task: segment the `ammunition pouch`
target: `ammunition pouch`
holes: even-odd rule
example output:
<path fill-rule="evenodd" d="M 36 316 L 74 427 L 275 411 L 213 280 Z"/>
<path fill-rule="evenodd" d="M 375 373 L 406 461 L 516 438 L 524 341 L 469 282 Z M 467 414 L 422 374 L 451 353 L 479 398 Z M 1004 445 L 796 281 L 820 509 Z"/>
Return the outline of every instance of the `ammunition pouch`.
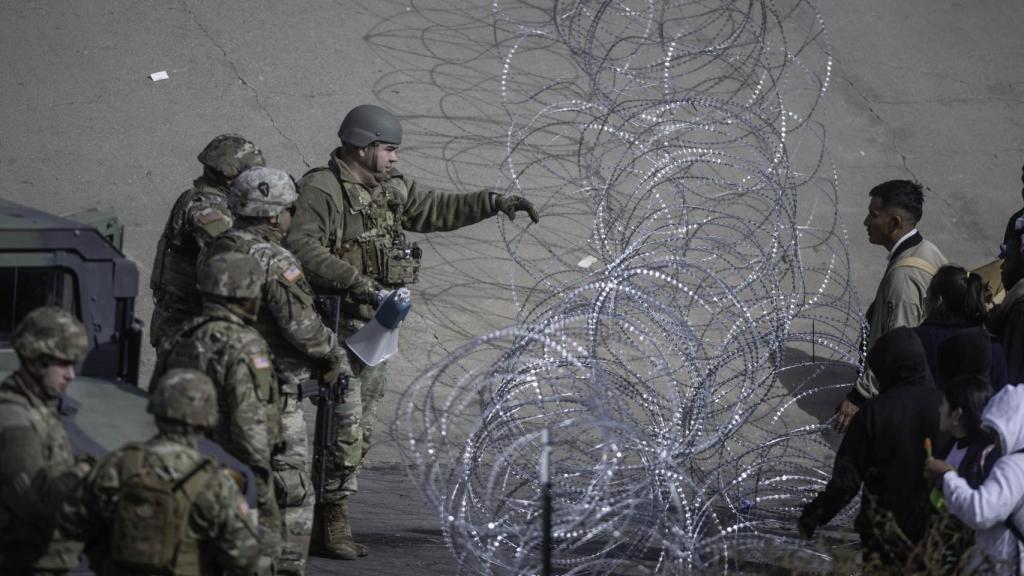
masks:
<path fill-rule="evenodd" d="M 198 253 L 193 254 L 182 250 L 172 244 L 166 244 L 162 238 L 159 243 L 150 281 L 150 287 L 153 291 L 156 304 L 164 308 L 178 309 L 189 314 L 198 314 L 201 307 L 199 303 L 196 270 Z"/>
<path fill-rule="evenodd" d="M 276 498 L 280 507 L 291 508 L 300 507 L 306 502 L 310 495 L 309 477 L 299 469 L 286 465 L 272 472 Z"/>
<path fill-rule="evenodd" d="M 363 272 L 383 285 L 390 287 L 400 286 L 417 283 L 422 251 L 416 243 L 408 244 L 403 234 L 399 234 L 391 238 L 376 236 L 360 239 L 359 244 L 362 254 Z"/>

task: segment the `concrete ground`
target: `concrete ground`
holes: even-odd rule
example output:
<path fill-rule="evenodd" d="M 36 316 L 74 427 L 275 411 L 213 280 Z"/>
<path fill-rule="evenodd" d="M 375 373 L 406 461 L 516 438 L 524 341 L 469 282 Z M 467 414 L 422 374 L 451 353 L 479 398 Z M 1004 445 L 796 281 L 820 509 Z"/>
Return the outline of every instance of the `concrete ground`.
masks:
<path fill-rule="evenodd" d="M 502 129 L 481 111 L 459 109 L 454 97 L 469 78 L 446 75 L 444 62 L 468 57 L 465 44 L 441 42 L 428 33 L 440 26 L 459 25 L 480 33 L 491 2 L 408 1 L 250 0 L 139 2 L 135 0 L 3 1 L 0 5 L 0 192 L 6 198 L 62 214 L 94 207 L 115 211 L 127 226 L 126 250 L 143 272 L 137 312 L 147 321 L 152 308 L 147 283 L 156 242 L 171 203 L 201 170 L 194 157 L 208 140 L 220 132 L 240 132 L 260 144 L 270 164 L 298 174 L 325 161 L 342 116 L 353 105 L 371 101 L 389 106 L 405 119 L 407 133 L 402 166 L 422 183 L 448 190 L 474 190 L 495 184 L 493 169 L 448 155 L 460 123 L 476 123 L 474 130 Z M 841 190 L 841 218 L 848 228 L 854 281 L 865 307 L 880 276 L 884 250 L 868 244 L 862 226 L 870 186 L 891 178 L 916 178 L 928 187 L 922 231 L 953 261 L 974 267 L 993 258 L 1007 216 L 1021 205 L 1020 178 L 1024 147 L 1024 70 L 1017 60 L 1024 51 L 1024 3 L 997 1 L 905 0 L 821 1 L 834 53 L 832 85 L 817 118 L 825 124 Z M 388 433 L 400 389 L 428 364 L 468 338 L 510 323 L 513 316 L 506 252 L 491 221 L 453 233 L 419 238 L 426 251 L 424 281 L 414 289 L 415 308 L 403 331 L 402 353 L 392 364 L 390 390 L 380 412 L 379 438 L 352 506 L 356 532 L 373 547 L 370 557 L 354 563 L 315 561 L 311 574 L 442 574 L 454 571 L 434 516 L 406 476 L 404 460 Z M 496 72 L 501 63 L 493 57 L 479 61 L 478 69 Z M 170 78 L 154 83 L 148 75 L 165 70 Z"/>

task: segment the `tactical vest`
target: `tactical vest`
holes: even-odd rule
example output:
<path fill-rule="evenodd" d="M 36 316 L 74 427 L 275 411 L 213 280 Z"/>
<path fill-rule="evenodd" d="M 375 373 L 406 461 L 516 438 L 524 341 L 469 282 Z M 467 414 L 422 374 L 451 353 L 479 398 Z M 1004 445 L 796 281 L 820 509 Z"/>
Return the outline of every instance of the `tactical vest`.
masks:
<path fill-rule="evenodd" d="M 65 539 L 56 529 L 47 540 L 40 541 L 34 519 L 23 519 L 9 512 L 5 506 L 0 505 L 0 573 L 4 572 L 4 566 L 30 566 L 57 571 L 68 570 L 75 566 L 82 547 L 80 543 Z M 21 392 L 7 387 L 14 385 L 9 381 L 20 377 L 12 374 L 0 389 L 0 404 L 5 405 L 5 410 L 15 410 L 23 412 L 33 432 L 39 436 L 44 458 L 48 469 L 55 473 L 74 466 L 75 462 L 71 447 L 64 428 L 58 416 L 53 409 L 45 405 L 34 406 Z M 0 427 L 11 424 L 0 418 Z"/>
<path fill-rule="evenodd" d="M 361 273 L 388 287 L 396 287 L 417 282 L 421 255 L 419 247 L 407 242 L 401 223 L 403 210 L 408 197 L 407 184 L 397 172 L 372 193 L 365 186 L 342 180 L 330 167 L 320 167 L 307 172 L 305 176 L 312 185 L 327 192 L 341 214 L 341 226 L 329 232 L 329 247 L 334 254 L 354 267 Z"/>
<path fill-rule="evenodd" d="M 225 195 L 219 190 L 197 181 L 195 188 L 185 192 L 174 205 L 159 239 L 150 282 L 150 286 L 159 304 L 197 313 L 199 309 L 199 294 L 196 287 L 197 281 L 196 266 L 201 247 L 196 242 L 190 223 L 186 222 L 189 210 L 196 204 L 209 205 L 198 212 L 198 224 L 208 236 L 215 237 L 231 228 L 233 222 L 222 215 L 227 211 Z"/>
<path fill-rule="evenodd" d="M 14 404 L 22 407 L 33 430 L 40 436 L 43 449 L 48 465 L 55 468 L 65 467 L 74 465 L 75 461 L 69 440 L 59 417 L 54 410 L 47 406 L 33 406 L 18 392 L 0 389 L 0 403 L 7 404 Z"/>
<path fill-rule="evenodd" d="M 241 362 L 252 364 L 252 360 L 241 352 L 254 340 L 262 337 L 255 329 L 219 317 L 202 316 L 190 320 L 177 331 L 168 345 L 160 368 L 162 373 L 174 368 L 193 368 L 207 373 L 216 384 L 219 391 L 223 385 L 227 368 Z M 274 379 L 272 365 L 265 368 L 257 367 L 252 371 L 254 388 L 258 399 L 266 406 L 268 437 L 271 447 L 281 439 L 280 420 L 280 404 L 279 391 Z M 218 394 L 218 400 L 220 416 L 213 439 L 227 449 L 231 448 L 231 420 L 228 416 L 226 394 Z M 202 330 L 204 338 L 200 340 L 195 337 Z M 223 325 L 221 330 L 215 330 L 214 323 Z M 211 374 L 211 367 L 215 373 Z"/>
<path fill-rule="evenodd" d="M 159 477 L 145 461 L 146 449 L 141 445 L 129 444 L 124 449 L 120 470 L 121 487 L 112 523 L 109 561 L 116 572 L 152 574 L 171 576 L 193 576 L 217 573 L 211 562 L 203 562 L 200 551 L 200 543 L 189 528 L 190 511 L 197 496 L 207 484 L 216 469 L 213 461 L 205 458 L 193 469 L 178 480 L 170 480 Z"/>

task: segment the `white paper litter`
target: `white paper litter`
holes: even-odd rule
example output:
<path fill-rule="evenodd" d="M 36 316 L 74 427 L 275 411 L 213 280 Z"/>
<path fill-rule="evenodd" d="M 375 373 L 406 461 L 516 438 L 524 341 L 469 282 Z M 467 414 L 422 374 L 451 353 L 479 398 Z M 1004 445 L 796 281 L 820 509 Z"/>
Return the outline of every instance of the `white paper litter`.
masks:
<path fill-rule="evenodd" d="M 161 71 L 150 74 L 151 81 L 157 81 L 164 80 L 169 78 L 169 74 L 165 71 Z"/>
<path fill-rule="evenodd" d="M 588 255 L 578 262 L 577 266 L 584 268 L 588 268 L 598 261 L 598 259 L 592 255 Z"/>

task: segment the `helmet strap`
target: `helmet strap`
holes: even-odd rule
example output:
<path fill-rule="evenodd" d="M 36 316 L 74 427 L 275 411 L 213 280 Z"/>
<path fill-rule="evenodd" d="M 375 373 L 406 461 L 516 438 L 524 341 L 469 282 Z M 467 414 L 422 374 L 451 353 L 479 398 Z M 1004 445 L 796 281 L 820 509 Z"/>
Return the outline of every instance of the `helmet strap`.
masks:
<path fill-rule="evenodd" d="M 367 164 L 370 171 L 376 176 L 381 171 L 379 167 L 380 165 L 379 159 L 380 149 L 380 141 L 374 142 L 367 147 L 367 152 L 368 160 Z"/>
<path fill-rule="evenodd" d="M 39 393 L 46 398 L 51 399 L 59 398 L 61 395 L 58 391 L 51 388 L 45 384 L 44 373 L 50 362 L 44 358 L 25 358 L 18 354 L 22 372 L 32 383 Z"/>
<path fill-rule="evenodd" d="M 203 430 L 201 427 L 193 426 L 174 420 L 167 419 L 162 417 L 155 417 L 155 424 L 161 437 L 175 441 L 193 448 L 198 448 L 200 440 L 203 435 Z"/>
<path fill-rule="evenodd" d="M 237 299 L 224 305 L 234 314 L 238 316 L 250 326 L 255 324 L 258 317 L 258 313 L 260 308 L 261 298 L 253 298 Z"/>

